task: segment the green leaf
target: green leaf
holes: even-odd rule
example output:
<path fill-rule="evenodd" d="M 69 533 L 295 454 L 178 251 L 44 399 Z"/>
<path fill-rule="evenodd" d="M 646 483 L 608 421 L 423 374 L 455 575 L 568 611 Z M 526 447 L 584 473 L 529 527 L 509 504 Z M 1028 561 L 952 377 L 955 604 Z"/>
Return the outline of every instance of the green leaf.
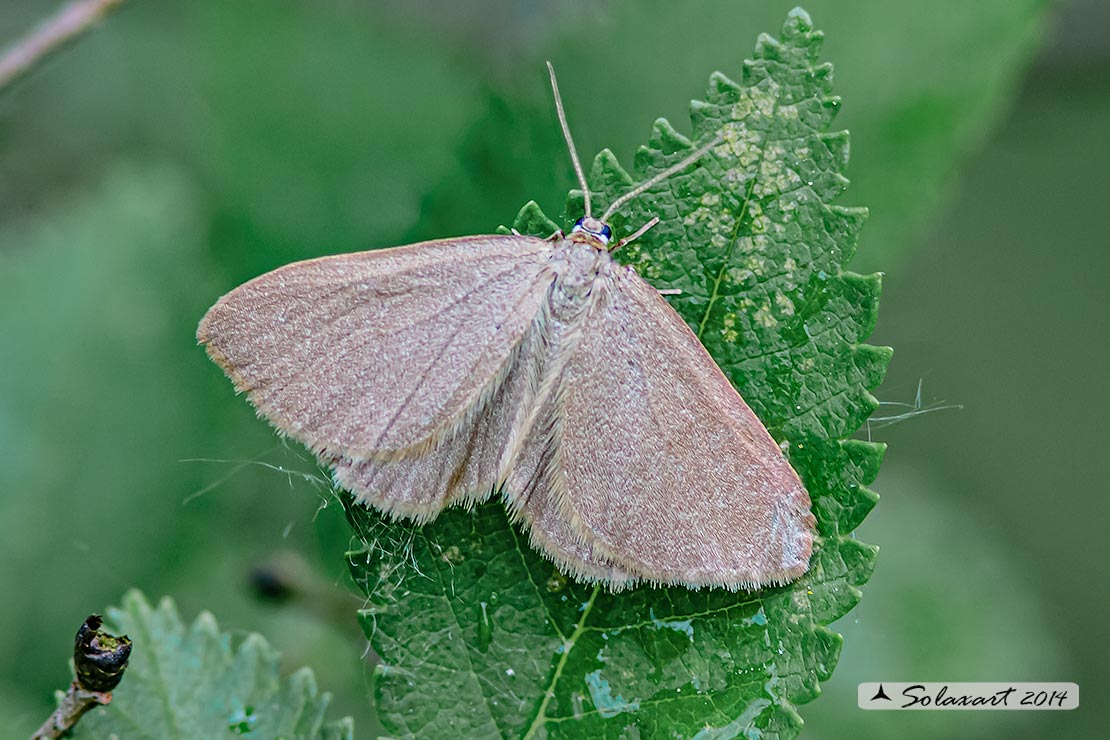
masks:
<path fill-rule="evenodd" d="M 662 223 L 617 253 L 657 287 L 683 290 L 672 302 L 775 437 L 782 442 L 812 496 L 819 532 L 809 574 L 788 586 L 753 593 L 644 587 L 616 595 L 568 580 L 533 549 L 496 501 L 471 511 L 449 510 L 423 528 L 392 522 L 347 500 L 348 517 L 366 548 L 349 555 L 354 577 L 369 598 L 361 621 L 381 661 L 375 681 L 379 713 L 389 733 L 409 737 L 691 738 L 794 737 L 802 722 L 794 706 L 813 699 L 837 662 L 842 640 L 825 626 L 853 608 L 874 566 L 875 548 L 847 536 L 875 504 L 876 496 L 864 487 L 877 473 L 883 446 L 847 439 L 877 406 L 869 391 L 882 380 L 891 351 L 861 344 L 875 323 L 880 279 L 844 272 L 866 211 L 830 205 L 846 188 L 847 134 L 826 132 L 840 104 L 830 93 L 831 68 L 817 61 L 821 37 L 803 11 L 792 11 L 779 38 L 760 36 L 753 60 L 744 64 L 742 85 L 714 73 L 706 99 L 692 104 L 695 139 L 705 142 L 722 130 L 726 140 L 699 164 L 643 195 L 612 218 L 616 233 L 627 233 L 658 214 Z M 634 178 L 606 151 L 594 161 L 590 181 L 601 204 L 691 153 L 692 143 L 660 119 L 647 146 L 637 152 Z M 546 237 L 547 218 L 529 203 L 513 227 Z M 580 194 L 571 194 L 567 220 L 580 214 Z"/>
<path fill-rule="evenodd" d="M 110 705 L 96 709 L 78 723 L 75 738 L 207 738 L 243 736 L 254 739 L 279 738 L 353 738 L 353 726 L 349 718 L 325 723 L 324 715 L 331 696 L 319 693 L 312 670 L 303 667 L 282 680 L 279 676 L 279 656 L 258 633 L 249 633 L 233 651 L 231 635 L 220 631 L 213 615 L 203 611 L 188 628 L 182 621 L 172 600 L 165 598 L 153 609 L 139 592 L 133 590 L 124 596 L 122 608 L 108 610 L 109 627 L 117 634 L 128 634 L 133 642 L 133 655 Z"/>

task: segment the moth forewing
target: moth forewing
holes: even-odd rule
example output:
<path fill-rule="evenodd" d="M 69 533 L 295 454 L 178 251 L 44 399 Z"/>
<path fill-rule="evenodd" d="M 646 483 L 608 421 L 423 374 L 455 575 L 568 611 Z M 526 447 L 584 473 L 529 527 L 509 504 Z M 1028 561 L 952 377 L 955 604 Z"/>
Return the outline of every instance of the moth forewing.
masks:
<path fill-rule="evenodd" d="M 436 447 L 447 432 L 472 423 L 481 401 L 489 397 L 544 298 L 543 274 L 550 243 L 527 236 L 489 236 L 437 241 L 391 249 L 332 256 L 288 265 L 248 282 L 221 298 L 199 324 L 198 338 L 259 412 L 283 433 L 305 444 L 323 457 L 360 460 L 422 454 Z"/>
<path fill-rule="evenodd" d="M 815 523 L 804 487 L 776 444 L 683 321 L 660 296 L 631 270 L 620 270 L 607 285 L 608 297 L 591 317 L 567 372 L 561 457 L 564 475 L 563 513 L 579 530 L 590 532 L 596 552 L 645 579 L 659 583 L 751 588 L 791 580 L 807 570 Z"/>

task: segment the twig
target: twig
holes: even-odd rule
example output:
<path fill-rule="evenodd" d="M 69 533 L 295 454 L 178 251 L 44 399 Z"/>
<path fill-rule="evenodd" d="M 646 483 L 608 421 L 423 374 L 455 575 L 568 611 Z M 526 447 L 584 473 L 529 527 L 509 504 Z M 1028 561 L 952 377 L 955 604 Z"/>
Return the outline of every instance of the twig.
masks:
<path fill-rule="evenodd" d="M 88 31 L 99 21 L 122 4 L 125 0 L 76 0 L 64 6 L 35 29 L 13 44 L 0 57 L 0 91 L 29 72 L 49 55 Z"/>
<path fill-rule="evenodd" d="M 31 740 L 51 740 L 62 737 L 64 733 L 72 729 L 83 715 L 95 706 L 107 704 L 111 701 L 111 693 L 93 692 L 81 688 L 76 680 L 74 680 L 56 710 L 32 736 Z"/>
<path fill-rule="evenodd" d="M 43 740 L 59 738 L 73 727 L 84 714 L 97 705 L 107 705 L 112 699 L 111 692 L 121 681 L 133 645 L 127 636 L 116 637 L 100 630 L 102 622 L 100 615 L 90 615 L 78 631 L 75 639 L 74 654 L 74 667 L 76 676 L 55 711 L 32 736 L 30 740 Z"/>

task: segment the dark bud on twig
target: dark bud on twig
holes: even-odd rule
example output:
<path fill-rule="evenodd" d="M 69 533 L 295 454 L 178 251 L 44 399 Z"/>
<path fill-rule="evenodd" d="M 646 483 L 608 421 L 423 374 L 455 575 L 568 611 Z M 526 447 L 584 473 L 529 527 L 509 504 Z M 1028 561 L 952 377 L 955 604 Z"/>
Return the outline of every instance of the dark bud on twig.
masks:
<path fill-rule="evenodd" d="M 101 631 L 102 621 L 100 615 L 89 615 L 76 634 L 74 650 L 75 677 L 55 711 L 32 736 L 32 740 L 53 740 L 61 737 L 70 731 L 83 715 L 97 705 L 108 705 L 112 700 L 112 691 L 120 682 L 132 649 L 132 643 L 126 635 L 118 637 Z"/>
<path fill-rule="evenodd" d="M 101 616 L 93 614 L 88 617 L 78 631 L 75 639 L 74 658 L 75 671 L 78 682 L 89 691 L 104 693 L 112 691 L 120 682 L 132 649 L 132 642 L 126 635 L 117 637 L 100 630 L 102 623 Z"/>

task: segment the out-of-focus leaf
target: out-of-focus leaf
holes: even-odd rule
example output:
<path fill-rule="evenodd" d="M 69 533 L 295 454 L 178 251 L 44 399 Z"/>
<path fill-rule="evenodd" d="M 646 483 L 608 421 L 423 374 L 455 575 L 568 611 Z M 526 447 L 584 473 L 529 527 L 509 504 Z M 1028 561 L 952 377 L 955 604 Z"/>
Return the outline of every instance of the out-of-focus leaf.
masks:
<path fill-rule="evenodd" d="M 96 708 L 79 722 L 73 737 L 94 740 L 117 738 L 160 740 L 167 738 L 209 738 L 242 736 L 257 740 L 291 738 L 341 740 L 354 738 L 351 719 L 324 721 L 330 695 L 319 693 L 312 670 L 303 667 L 282 680 L 279 674 L 280 655 L 258 633 L 249 633 L 233 648 L 231 635 L 220 631 L 213 615 L 203 611 L 189 627 L 183 623 L 173 602 L 166 597 L 153 609 L 137 590 L 125 594 L 122 607 L 108 610 L 109 628 L 117 634 L 128 634 L 134 646 L 124 677 L 108 706 Z"/>
<path fill-rule="evenodd" d="M 473 59 L 426 31 L 419 17 L 346 2 L 295 3 L 266 0 L 201 0 L 185 3 L 134 3 L 0 103 L 5 139 L 0 154 L 0 210 L 33 206 L 44 189 L 101 169 L 122 151 L 133 157 L 155 152 L 160 159 L 174 161 L 203 191 L 212 210 L 211 255 L 228 272 L 227 287 L 287 261 L 332 252 L 393 245 L 419 216 L 421 198 L 451 166 L 463 127 L 480 113 Z"/>
<path fill-rule="evenodd" d="M 496 500 L 471 511 L 449 510 L 424 527 L 397 524 L 348 500 L 348 515 L 367 549 L 349 554 L 354 576 L 369 597 L 363 626 L 382 660 L 375 687 L 382 721 L 392 734 L 420 737 L 626 738 L 732 737 L 759 732 L 765 737 L 794 737 L 802 722 L 794 706 L 812 700 L 836 663 L 842 641 L 825 626 L 853 608 L 874 565 L 875 549 L 848 536 L 877 500 L 865 486 L 877 472 L 882 446 L 847 439 L 876 406 L 868 391 L 881 381 L 890 352 L 862 344 L 875 324 L 879 280 L 845 272 L 865 211 L 831 205 L 846 187 L 847 135 L 827 132 L 840 102 L 830 94 L 830 67 L 817 61 L 821 36 L 804 12 L 793 11 L 778 39 L 761 35 L 753 61 L 745 62 L 742 85 L 715 73 L 706 100 L 694 103 L 694 132 L 702 142 L 722 130 L 726 139 L 692 171 L 674 176 L 615 215 L 617 233 L 626 233 L 655 213 L 664 221 L 619 254 L 659 287 L 683 290 L 673 303 L 790 456 L 813 498 L 819 534 L 809 573 L 791 585 L 753 593 L 644 587 L 616 595 L 569 580 L 531 548 Z M 661 119 L 649 144 L 636 157 L 636 180 L 643 180 L 689 154 L 693 145 Z M 599 202 L 611 201 L 634 181 L 607 151 L 595 160 L 591 179 Z M 513 226 L 545 237 L 551 225 L 531 203 Z M 577 216 L 579 195 L 569 201 L 568 212 Z"/>
<path fill-rule="evenodd" d="M 883 556 L 870 585 L 864 606 L 836 626 L 845 634 L 845 649 L 834 680 L 824 687 L 828 695 L 808 709 L 805 737 L 815 740 L 880 740 L 908 736 L 918 740 L 947 740 L 951 738 L 1002 738 L 1025 734 L 1051 734 L 1059 719 L 1022 716 L 1021 712 L 927 712 L 916 718 L 905 712 L 861 712 L 856 705 L 858 683 L 909 675 L 916 681 L 947 681 L 958 675 L 968 681 L 987 681 L 998 675 L 1014 676 L 1014 680 L 1063 680 L 1073 675 L 1052 622 L 1036 598 L 1026 570 L 1003 546 L 989 524 L 968 511 L 955 491 L 943 491 L 928 474 L 886 463 L 880 481 L 885 500 L 865 526 L 872 537 L 883 537 Z M 923 553 L 928 553 L 928 566 L 923 566 Z M 1062 737 L 1081 736 L 1063 731 Z"/>

